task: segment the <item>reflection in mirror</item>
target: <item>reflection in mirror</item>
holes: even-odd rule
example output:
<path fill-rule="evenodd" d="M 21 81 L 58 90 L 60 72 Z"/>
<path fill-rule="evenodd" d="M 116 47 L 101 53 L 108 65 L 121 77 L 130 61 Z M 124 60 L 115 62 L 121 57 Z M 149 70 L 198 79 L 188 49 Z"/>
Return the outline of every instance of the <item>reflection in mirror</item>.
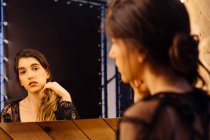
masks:
<path fill-rule="evenodd" d="M 52 82 L 51 68 L 47 60 L 44 55 L 40 52 L 36 50 L 32 49 L 24 49 L 17 53 L 14 64 L 14 68 L 18 83 L 27 91 L 27 95 L 23 100 L 15 101 L 7 105 L 3 110 L 1 116 L 1 122 L 28 122 L 43 121 L 64 120 L 75 119 L 79 118 L 79 117 L 70 95 L 60 84 L 56 82 Z"/>
<path fill-rule="evenodd" d="M 6 75 L 10 78 L 5 83 L 5 95 L 7 96 L 7 100 L 5 100 L 5 106 L 15 101 L 25 99 L 28 94 L 23 87 L 22 89 L 16 79 L 15 73 L 13 69 L 15 55 L 21 50 L 28 48 L 36 49 L 43 53 L 51 66 L 53 81 L 55 81 L 67 91 L 69 92 L 80 117 L 81 118 L 98 118 L 102 116 L 102 106 L 101 101 L 102 97 L 101 80 L 101 39 L 100 26 L 101 20 L 100 16 L 101 12 L 101 8 L 99 4 L 95 3 L 81 3 L 74 1 L 67 3 L 67 1 L 41 0 L 34 1 L 32 0 L 5 0 L 6 5 L 4 8 L 4 17 L 8 24 L 8 25 L 4 27 L 4 36 L 9 42 L 4 47 L 4 55 L 8 58 L 8 62 L 4 64 Z"/>

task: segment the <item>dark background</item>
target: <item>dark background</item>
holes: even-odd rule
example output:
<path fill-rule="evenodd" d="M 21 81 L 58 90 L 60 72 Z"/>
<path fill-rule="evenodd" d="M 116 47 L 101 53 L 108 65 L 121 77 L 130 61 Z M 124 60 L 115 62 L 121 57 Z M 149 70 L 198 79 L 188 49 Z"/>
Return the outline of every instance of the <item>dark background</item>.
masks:
<path fill-rule="evenodd" d="M 12 101 L 23 98 L 28 94 L 17 84 L 15 74 L 13 68 L 13 64 L 14 58 L 17 52 L 25 48 L 34 48 L 42 52 L 46 57 L 50 64 L 52 69 L 53 79 L 59 83 L 72 94 L 71 96 L 81 118 L 97 118 L 101 116 L 101 78 L 100 71 L 101 73 L 101 63 L 99 60 L 101 57 L 101 50 L 100 45 L 101 41 L 100 24 L 100 16 L 101 10 L 99 6 L 92 6 L 88 4 L 81 4 L 77 2 L 71 2 L 70 4 L 65 0 L 60 0 L 56 2 L 53 0 L 5 0 L 7 5 L 4 9 L 4 20 L 8 22 L 8 26 L 5 27 L 4 32 L 4 37 L 9 40 L 9 44 L 5 45 L 5 55 L 9 60 L 5 67 L 9 80 L 6 84 L 6 91 L 8 98 L 7 104 Z"/>

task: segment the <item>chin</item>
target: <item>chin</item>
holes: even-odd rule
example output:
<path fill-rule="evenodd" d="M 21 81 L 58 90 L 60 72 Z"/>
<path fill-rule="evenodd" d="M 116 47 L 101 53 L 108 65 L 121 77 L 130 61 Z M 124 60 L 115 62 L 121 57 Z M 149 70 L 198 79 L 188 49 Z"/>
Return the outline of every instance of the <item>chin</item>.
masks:
<path fill-rule="evenodd" d="M 121 76 L 121 80 L 125 83 L 127 84 L 130 83 L 130 80 L 124 76 Z"/>
<path fill-rule="evenodd" d="M 37 93 L 41 91 L 41 89 L 39 88 L 35 88 L 33 89 L 32 90 L 31 88 L 30 93 Z"/>

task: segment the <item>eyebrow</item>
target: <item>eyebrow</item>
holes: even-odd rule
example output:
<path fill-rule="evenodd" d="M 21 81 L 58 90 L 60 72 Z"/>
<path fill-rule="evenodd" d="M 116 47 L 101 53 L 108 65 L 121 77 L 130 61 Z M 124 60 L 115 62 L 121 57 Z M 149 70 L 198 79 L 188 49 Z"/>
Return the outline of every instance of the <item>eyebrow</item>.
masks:
<path fill-rule="evenodd" d="M 38 63 L 34 63 L 30 65 L 30 67 L 37 66 L 41 65 Z M 25 69 L 25 67 L 21 67 L 19 68 L 18 69 L 18 70 Z"/>

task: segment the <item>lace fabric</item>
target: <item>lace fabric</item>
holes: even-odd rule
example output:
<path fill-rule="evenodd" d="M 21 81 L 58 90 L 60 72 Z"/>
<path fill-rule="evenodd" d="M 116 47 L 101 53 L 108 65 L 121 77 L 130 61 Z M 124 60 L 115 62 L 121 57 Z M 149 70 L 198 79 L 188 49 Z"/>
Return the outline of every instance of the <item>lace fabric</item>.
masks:
<path fill-rule="evenodd" d="M 55 112 L 56 120 L 63 120 L 78 119 L 79 117 L 78 113 L 77 112 L 76 108 L 72 102 L 66 101 L 62 101 L 57 103 L 57 110 Z M 21 101 L 17 101 L 10 104 L 9 104 L 2 110 L 1 115 L 1 122 L 7 123 L 10 122 L 21 122 L 20 117 L 19 106 L 19 102 Z"/>
<path fill-rule="evenodd" d="M 120 119 L 118 130 L 117 139 L 124 140 L 177 140 L 206 140 L 210 139 L 209 135 L 210 103 L 210 96 L 201 90 L 195 89 L 188 93 L 183 94 L 169 93 L 159 93 L 153 96 L 149 96 L 138 102 L 132 106 L 124 113 L 124 117 Z"/>
<path fill-rule="evenodd" d="M 76 108 L 72 102 L 67 101 L 63 101 L 59 103 L 58 106 L 56 113 L 55 111 L 56 119 L 59 120 L 63 120 L 78 119 L 79 117 L 79 116 L 76 110 Z"/>

